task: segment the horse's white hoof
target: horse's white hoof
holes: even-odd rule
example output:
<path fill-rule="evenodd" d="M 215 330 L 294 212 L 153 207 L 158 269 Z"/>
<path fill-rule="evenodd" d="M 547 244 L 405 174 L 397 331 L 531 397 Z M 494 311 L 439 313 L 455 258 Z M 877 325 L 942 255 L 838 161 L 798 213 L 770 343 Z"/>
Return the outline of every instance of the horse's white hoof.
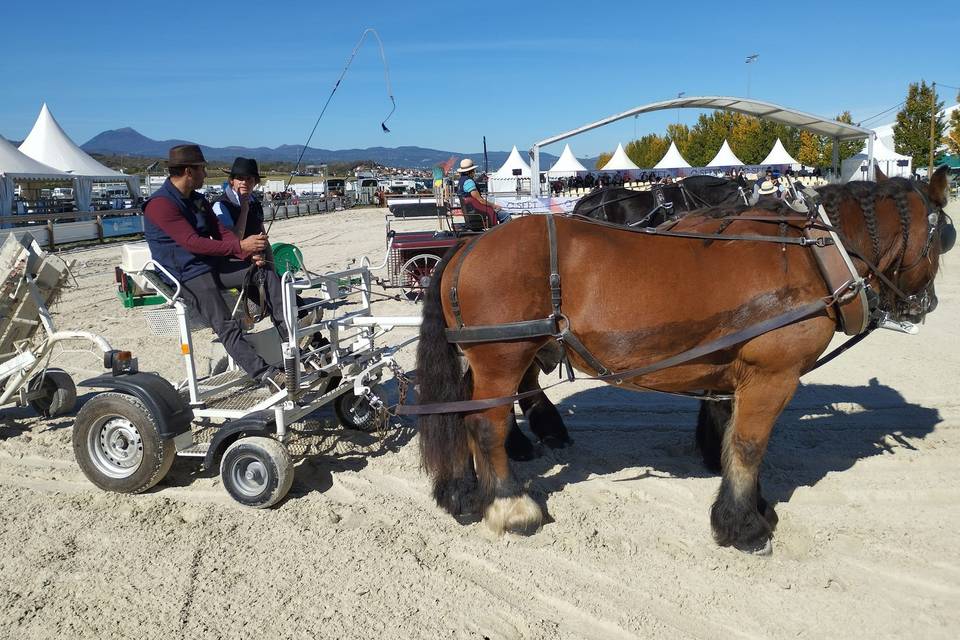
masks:
<path fill-rule="evenodd" d="M 524 494 L 520 496 L 503 498 L 496 498 L 485 511 L 484 520 L 489 528 L 497 535 L 502 535 L 505 531 L 524 535 L 531 535 L 540 529 L 543 517 L 539 506 L 528 495 Z"/>
<path fill-rule="evenodd" d="M 765 557 L 763 556 L 771 556 L 773 551 L 773 546 L 772 539 L 768 538 L 762 545 L 754 547 L 739 546 L 735 547 L 739 550 L 750 555 Z"/>

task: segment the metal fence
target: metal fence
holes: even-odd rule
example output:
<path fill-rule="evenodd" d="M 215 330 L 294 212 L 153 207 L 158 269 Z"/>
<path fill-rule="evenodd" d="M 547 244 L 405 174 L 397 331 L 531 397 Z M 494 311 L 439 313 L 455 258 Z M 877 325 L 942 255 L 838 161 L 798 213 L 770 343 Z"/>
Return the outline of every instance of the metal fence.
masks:
<path fill-rule="evenodd" d="M 0 216 L 1 234 L 12 233 L 19 238 L 28 233 L 40 244 L 52 249 L 59 245 L 95 240 L 101 242 L 114 237 L 143 234 L 143 217 L 141 209 L 124 209 L 101 214 L 73 212 L 67 213 Z M 320 214 L 352 207 L 357 203 L 352 196 L 308 200 L 297 204 L 263 203 L 265 222 L 303 216 Z"/>

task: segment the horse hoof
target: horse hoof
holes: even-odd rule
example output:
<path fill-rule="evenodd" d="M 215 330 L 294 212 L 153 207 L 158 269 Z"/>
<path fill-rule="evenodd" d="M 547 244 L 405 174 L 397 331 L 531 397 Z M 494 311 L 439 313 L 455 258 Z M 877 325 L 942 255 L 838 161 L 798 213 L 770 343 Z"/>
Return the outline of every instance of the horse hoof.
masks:
<path fill-rule="evenodd" d="M 543 515 L 539 506 L 526 494 L 520 496 L 501 498 L 496 498 L 487 509 L 484 516 L 484 520 L 489 528 L 498 535 L 509 532 L 521 535 L 532 535 L 540 529 L 543 519 Z"/>
<path fill-rule="evenodd" d="M 773 551 L 772 538 L 767 538 L 766 540 L 752 544 L 735 545 L 736 549 L 747 554 L 757 556 L 771 556 Z"/>
<path fill-rule="evenodd" d="M 545 436 L 540 442 L 545 446 L 551 449 L 563 449 L 574 444 L 573 440 L 567 436 L 560 437 L 554 436 Z"/>

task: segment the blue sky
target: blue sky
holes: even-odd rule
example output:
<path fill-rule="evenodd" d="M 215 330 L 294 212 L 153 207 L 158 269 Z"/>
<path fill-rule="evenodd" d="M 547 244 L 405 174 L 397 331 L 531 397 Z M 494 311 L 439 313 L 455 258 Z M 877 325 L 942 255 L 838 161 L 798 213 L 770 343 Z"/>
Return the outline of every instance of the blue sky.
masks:
<path fill-rule="evenodd" d="M 828 117 L 850 109 L 856 122 L 903 101 L 909 82 L 922 79 L 960 87 L 960 61 L 947 53 L 960 32 L 960 12 L 949 2 L 913 4 L 880 0 L 868 3 L 598 2 L 373 2 L 357 3 L 303 2 L 40 2 L 9 2 L 0 39 L 0 73 L 5 80 L 0 107 L 0 136 L 20 140 L 27 134 L 43 101 L 78 145 L 103 130 L 129 126 L 154 139 L 181 138 L 214 146 L 303 144 L 347 58 L 365 28 L 376 27 L 384 44 L 398 109 L 388 124 L 393 133 L 382 134 L 379 124 L 389 110 L 382 65 L 373 39 L 364 44 L 319 126 L 311 146 L 329 148 L 413 145 L 467 152 L 480 151 L 484 134 L 491 150 L 526 149 L 534 142 L 628 108 L 678 95 L 746 95 L 749 75 L 751 96 Z M 645 133 L 662 132 L 669 121 L 695 122 L 697 111 L 646 114 L 570 140 L 577 156 L 592 156 Z M 957 90 L 942 89 L 940 97 L 952 105 Z M 754 52 L 761 56 L 748 70 L 744 57 Z M 892 113 L 867 124 L 878 125 L 893 119 Z"/>

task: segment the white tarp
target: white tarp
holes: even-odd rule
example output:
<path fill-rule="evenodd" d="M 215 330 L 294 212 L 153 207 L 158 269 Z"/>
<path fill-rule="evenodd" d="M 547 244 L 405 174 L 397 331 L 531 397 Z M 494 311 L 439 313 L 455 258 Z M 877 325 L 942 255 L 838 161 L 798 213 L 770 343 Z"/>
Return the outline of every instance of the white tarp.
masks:
<path fill-rule="evenodd" d="M 778 166 L 789 165 L 793 168 L 799 168 L 800 164 L 787 152 L 779 137 L 771 150 L 760 164 L 760 166 Z"/>
<path fill-rule="evenodd" d="M 670 146 L 664 157 L 652 168 L 656 170 L 666 170 L 690 168 L 692 166 L 685 161 L 676 146 L 672 140 Z"/>
<path fill-rule="evenodd" d="M 14 180 L 60 180 L 64 181 L 72 180 L 72 177 L 33 159 L 21 152 L 8 141 L 0 135 L 0 216 L 11 216 L 14 193 Z M 10 225 L 4 223 L 3 228 L 8 228 Z"/>
<path fill-rule="evenodd" d="M 874 165 L 888 177 L 904 177 L 909 178 L 912 174 L 912 157 L 900 154 L 887 147 L 879 138 L 873 143 Z M 841 175 L 844 183 L 853 180 L 865 180 L 867 175 L 866 169 L 867 165 L 867 145 L 865 144 L 863 150 L 859 153 L 842 161 L 841 166 Z"/>
<path fill-rule="evenodd" d="M 512 151 L 503 165 L 493 174 L 488 177 L 488 193 L 514 193 L 517 188 L 517 176 L 512 174 L 515 169 L 520 169 L 521 190 L 529 189 L 530 175 L 530 167 L 522 158 L 516 146 L 513 146 Z"/>
<path fill-rule="evenodd" d="M 638 166 L 630 160 L 623 148 L 622 143 L 618 143 L 618 146 L 615 152 L 608 162 L 601 168 L 601 171 L 630 171 L 639 170 Z"/>
<path fill-rule="evenodd" d="M 547 172 L 550 177 L 568 177 L 577 175 L 579 173 L 585 173 L 588 171 L 576 158 L 570 148 L 569 144 L 567 144 L 558 160 Z"/>
<path fill-rule="evenodd" d="M 743 162 L 739 160 L 730 148 L 725 138 L 720 149 L 712 160 L 706 166 L 712 168 L 739 167 L 743 166 Z"/>
<path fill-rule="evenodd" d="M 88 210 L 92 194 L 92 183 L 97 182 L 125 182 L 133 200 L 139 195 L 139 178 L 125 174 L 106 167 L 81 149 L 65 133 L 44 103 L 32 129 L 19 148 L 21 152 L 34 159 L 71 175 L 75 178 L 75 195 L 79 211 Z M 82 176 L 91 180 L 79 180 Z"/>

